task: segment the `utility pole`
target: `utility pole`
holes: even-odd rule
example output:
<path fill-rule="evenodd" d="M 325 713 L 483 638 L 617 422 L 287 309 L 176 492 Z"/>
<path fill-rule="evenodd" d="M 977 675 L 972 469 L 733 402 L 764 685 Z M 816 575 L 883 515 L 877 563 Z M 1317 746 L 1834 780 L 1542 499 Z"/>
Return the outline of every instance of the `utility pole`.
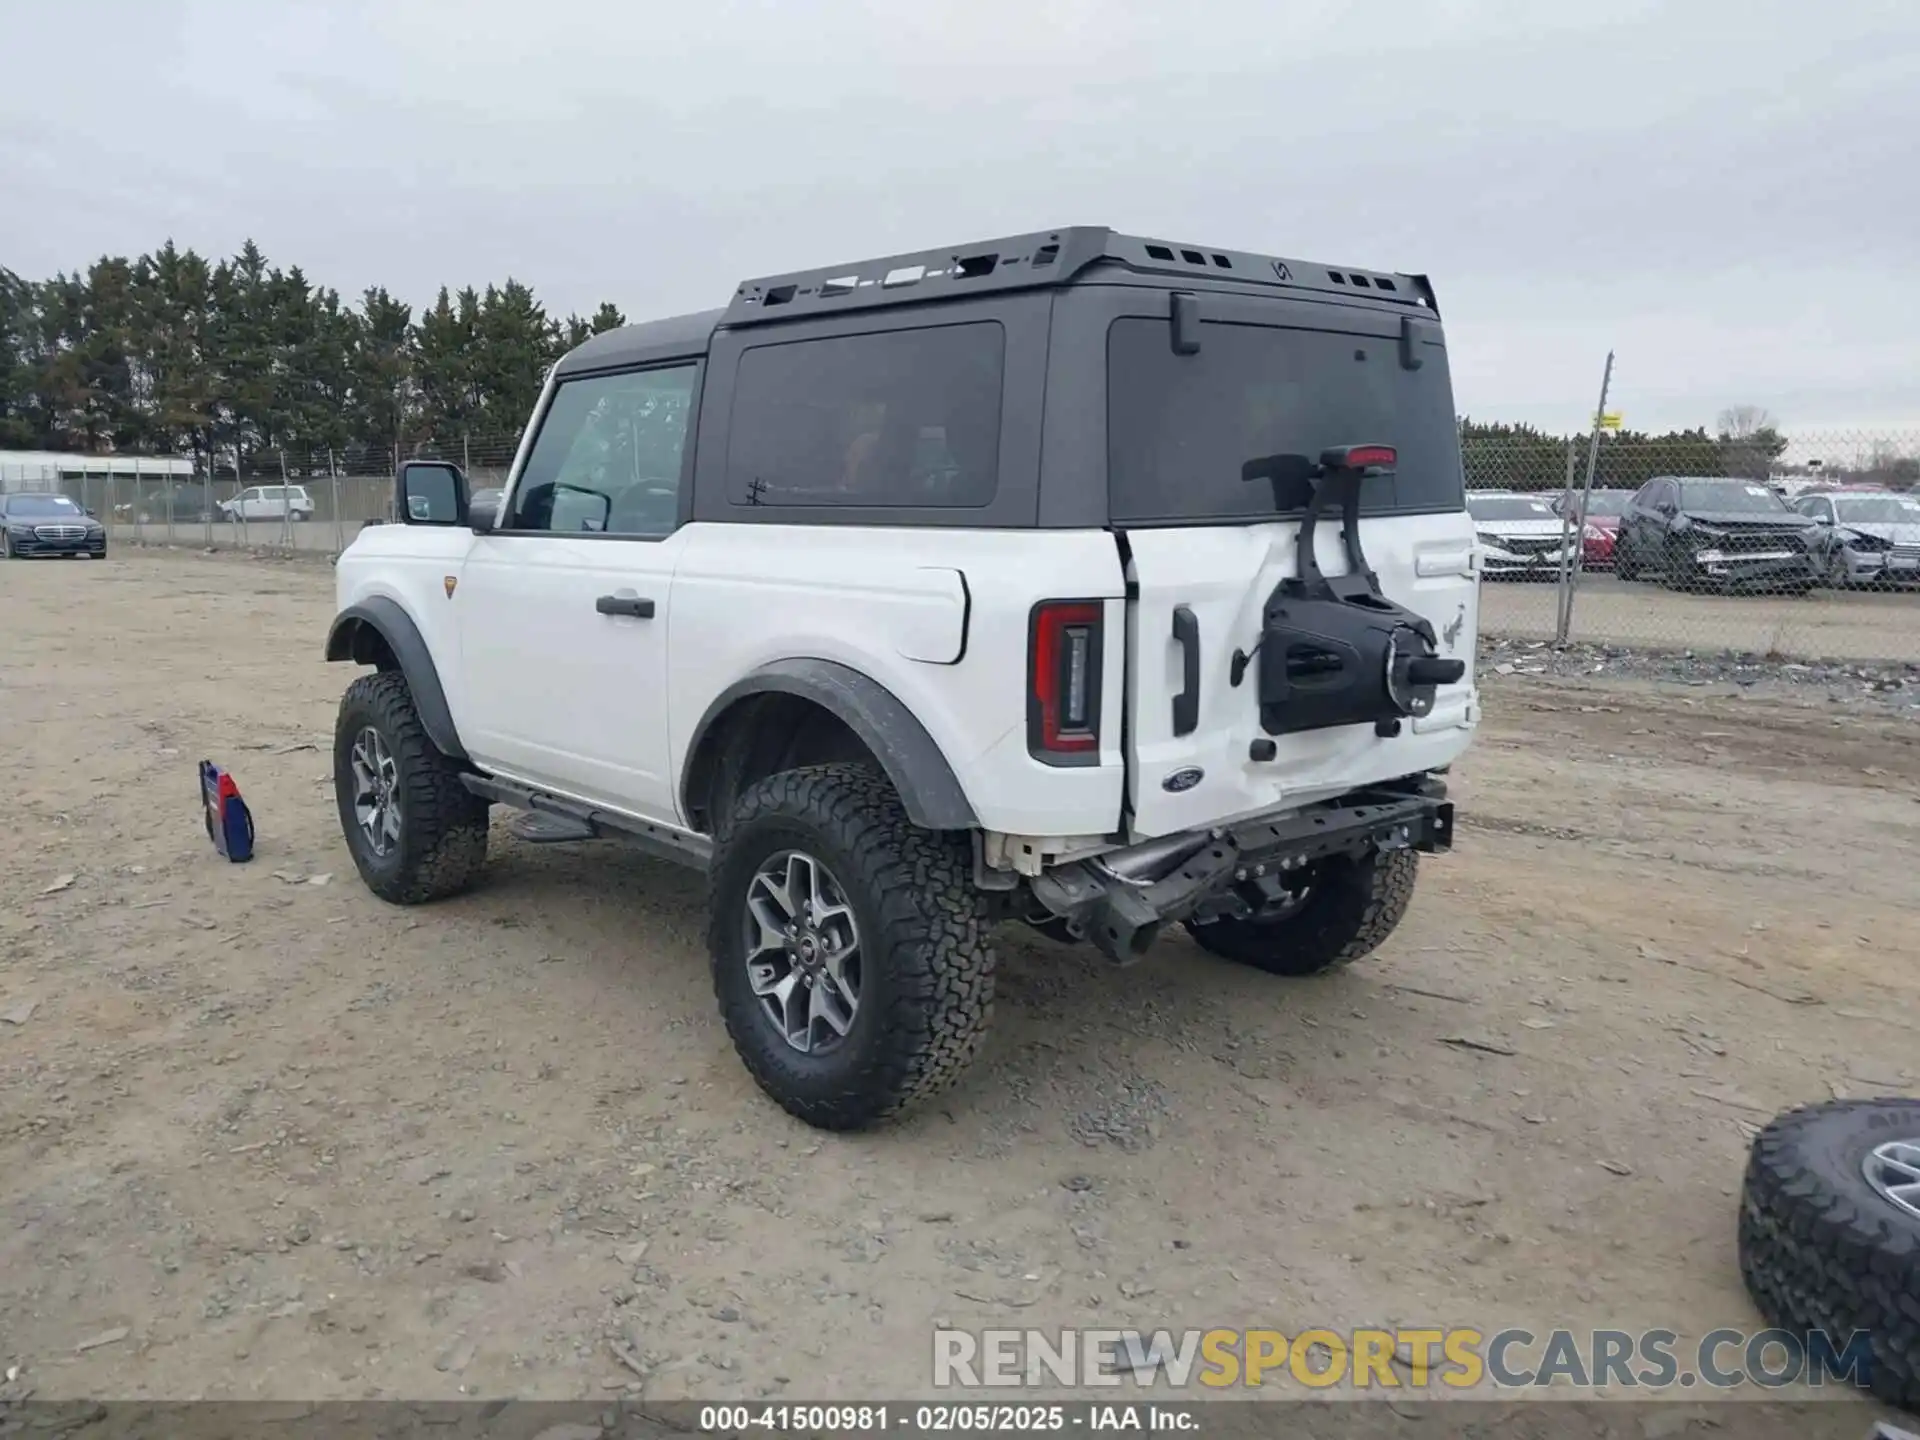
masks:
<path fill-rule="evenodd" d="M 1582 567 L 1587 509 L 1596 471 L 1598 449 L 1606 418 L 1606 408 L 1615 356 L 1611 349 L 1607 356 L 1590 440 L 1583 488 L 1578 512 L 1581 524 L 1578 558 L 1570 562 L 1569 582 L 1563 593 L 1556 631 L 1556 646 L 1563 646 L 1569 642 L 1575 592 Z"/>

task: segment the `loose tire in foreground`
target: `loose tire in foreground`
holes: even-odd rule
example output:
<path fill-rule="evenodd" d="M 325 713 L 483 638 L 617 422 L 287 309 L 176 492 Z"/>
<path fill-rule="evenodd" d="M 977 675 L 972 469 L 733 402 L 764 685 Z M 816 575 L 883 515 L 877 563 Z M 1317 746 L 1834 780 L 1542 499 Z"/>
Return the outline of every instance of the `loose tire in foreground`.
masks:
<path fill-rule="evenodd" d="M 435 747 L 423 728 L 404 677 L 395 671 L 362 676 L 346 689 L 337 717 L 334 757 L 336 797 L 344 836 L 361 877 L 372 893 L 394 904 L 415 905 L 447 897 L 468 888 L 485 863 L 488 831 L 488 804 L 462 785 L 459 766 Z"/>
<path fill-rule="evenodd" d="M 834 764 L 780 773 L 745 790 L 720 825 L 709 879 L 709 942 L 715 991 L 727 1030 L 744 1065 L 765 1092 L 792 1115 L 820 1129 L 851 1130 L 871 1126 L 938 1092 L 967 1070 L 990 1023 L 994 975 L 989 916 L 972 883 L 970 851 L 962 839 L 914 828 L 884 776 L 860 765 Z"/>
<path fill-rule="evenodd" d="M 1875 1396 L 1909 1410 L 1920 1410 L 1920 1219 L 1886 1192 L 1909 1183 L 1908 1202 L 1920 1206 L 1920 1099 L 1836 1101 L 1786 1113 L 1772 1120 L 1753 1141 L 1745 1177 L 1738 1231 L 1739 1264 L 1748 1292 L 1769 1324 L 1792 1332 L 1824 1331 L 1838 1351 L 1857 1330 L 1870 1334 L 1872 1361 L 1867 1379 Z"/>
<path fill-rule="evenodd" d="M 1278 916 L 1259 920 L 1225 917 L 1204 923 L 1188 922 L 1187 929 L 1197 943 L 1209 952 L 1278 976 L 1298 978 L 1324 973 L 1368 955 L 1389 937 L 1404 917 L 1414 892 L 1418 862 L 1417 852 L 1401 848 L 1356 859 L 1341 858 L 1321 863 L 1299 905 Z"/>

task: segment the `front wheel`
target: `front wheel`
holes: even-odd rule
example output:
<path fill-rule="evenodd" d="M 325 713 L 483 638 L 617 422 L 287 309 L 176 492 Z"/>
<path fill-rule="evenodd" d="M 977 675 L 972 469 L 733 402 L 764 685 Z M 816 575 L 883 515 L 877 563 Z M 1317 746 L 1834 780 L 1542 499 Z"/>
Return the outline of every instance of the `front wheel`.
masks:
<path fill-rule="evenodd" d="M 334 764 L 337 804 L 345 840 L 363 881 L 375 895 L 393 904 L 412 905 L 444 898 L 468 888 L 485 863 L 489 804 L 465 789 L 457 764 L 435 747 L 421 723 L 403 675 L 387 671 L 357 679 L 343 696 L 336 724 Z"/>
<path fill-rule="evenodd" d="M 885 778 L 862 765 L 834 764 L 778 773 L 743 792 L 719 828 L 710 876 L 709 943 L 716 997 L 735 1050 L 758 1085 L 790 1114 L 819 1129 L 864 1129 L 945 1088 L 970 1065 L 988 1029 L 995 976 L 988 907 L 972 883 L 971 852 L 961 838 L 914 828 Z"/>
<path fill-rule="evenodd" d="M 1210 953 L 1278 976 L 1299 978 L 1323 973 L 1350 963 L 1372 952 L 1392 934 L 1406 913 L 1415 888 L 1418 858 L 1415 851 L 1401 848 L 1357 859 L 1348 857 L 1323 861 L 1312 874 L 1295 904 L 1275 915 L 1251 918 L 1226 916 L 1205 922 L 1189 921 L 1186 926 L 1196 943 Z"/>

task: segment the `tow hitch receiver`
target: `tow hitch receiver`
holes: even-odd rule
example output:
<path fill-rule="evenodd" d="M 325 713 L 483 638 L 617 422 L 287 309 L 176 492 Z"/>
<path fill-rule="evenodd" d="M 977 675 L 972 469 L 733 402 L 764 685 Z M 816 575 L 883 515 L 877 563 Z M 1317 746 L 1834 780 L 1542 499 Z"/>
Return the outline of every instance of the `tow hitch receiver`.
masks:
<path fill-rule="evenodd" d="M 1259 897 L 1290 875 L 1326 858 L 1405 848 L 1433 854 L 1451 849 L 1453 810 L 1441 782 L 1427 779 L 1417 793 L 1394 791 L 1368 792 L 1277 817 L 1254 819 L 1228 829 L 1194 835 L 1182 842 L 1154 841 L 1127 850 L 1049 870 L 1031 881 L 1032 895 L 1051 913 L 1076 922 L 1108 959 L 1123 966 L 1139 961 L 1166 925 L 1186 918 L 1207 901 L 1240 890 L 1256 909 Z"/>
<path fill-rule="evenodd" d="M 1360 485 L 1366 477 L 1391 474 L 1397 462 L 1396 450 L 1385 445 L 1358 445 L 1324 451 L 1316 465 L 1299 455 L 1273 455 L 1243 465 L 1243 481 L 1270 480 L 1278 509 L 1297 508 L 1302 485 L 1309 491 L 1298 535 L 1298 577 L 1281 580 L 1266 603 L 1257 651 L 1259 717 L 1262 730 L 1271 736 L 1370 722 L 1381 736 L 1398 735 L 1402 719 L 1430 714 L 1438 686 L 1457 682 L 1466 672 L 1463 660 L 1439 657 L 1436 633 L 1428 619 L 1385 597 L 1361 547 L 1359 532 Z M 1313 546 L 1320 509 L 1328 502 L 1339 504 L 1349 573 L 1329 578 L 1319 568 Z M 1229 678 L 1238 686 L 1253 655 L 1236 651 Z"/>

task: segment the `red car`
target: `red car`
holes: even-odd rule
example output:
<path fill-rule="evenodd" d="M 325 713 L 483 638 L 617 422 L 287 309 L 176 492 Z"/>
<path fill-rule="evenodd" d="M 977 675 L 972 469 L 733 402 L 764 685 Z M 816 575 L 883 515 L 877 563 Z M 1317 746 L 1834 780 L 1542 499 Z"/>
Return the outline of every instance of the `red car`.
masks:
<path fill-rule="evenodd" d="M 1628 490 L 1595 488 L 1586 498 L 1586 513 L 1583 520 L 1580 510 L 1583 497 L 1579 492 L 1563 495 L 1554 505 L 1556 513 L 1572 516 L 1582 533 L 1582 569 L 1613 569 L 1617 534 L 1623 509 L 1634 492 Z"/>

